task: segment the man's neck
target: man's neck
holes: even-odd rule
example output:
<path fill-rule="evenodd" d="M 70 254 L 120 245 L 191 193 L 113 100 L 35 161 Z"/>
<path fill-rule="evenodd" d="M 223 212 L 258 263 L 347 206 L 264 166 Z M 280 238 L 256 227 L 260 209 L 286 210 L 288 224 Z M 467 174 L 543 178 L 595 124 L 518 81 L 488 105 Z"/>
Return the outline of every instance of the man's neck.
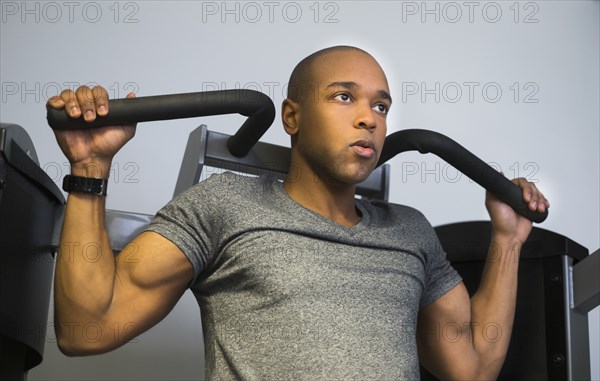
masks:
<path fill-rule="evenodd" d="M 355 185 L 335 183 L 325 181 L 317 177 L 309 178 L 305 175 L 303 178 L 290 180 L 289 177 L 284 181 L 284 189 L 292 199 L 301 205 L 335 222 L 344 226 L 349 227 L 356 225 L 361 219 L 355 205 Z"/>

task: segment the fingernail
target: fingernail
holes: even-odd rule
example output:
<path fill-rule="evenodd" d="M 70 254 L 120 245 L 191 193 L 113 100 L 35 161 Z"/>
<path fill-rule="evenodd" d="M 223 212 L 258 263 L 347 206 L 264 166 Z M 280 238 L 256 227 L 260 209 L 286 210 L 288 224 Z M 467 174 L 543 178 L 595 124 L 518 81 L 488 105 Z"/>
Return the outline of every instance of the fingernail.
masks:
<path fill-rule="evenodd" d="M 103 105 L 102 105 L 98 107 L 97 112 L 103 114 L 106 112 L 106 107 Z"/>
<path fill-rule="evenodd" d="M 88 120 L 94 117 L 92 116 L 94 115 L 92 111 L 88 110 L 89 111 L 86 111 L 85 115 L 85 119 Z"/>

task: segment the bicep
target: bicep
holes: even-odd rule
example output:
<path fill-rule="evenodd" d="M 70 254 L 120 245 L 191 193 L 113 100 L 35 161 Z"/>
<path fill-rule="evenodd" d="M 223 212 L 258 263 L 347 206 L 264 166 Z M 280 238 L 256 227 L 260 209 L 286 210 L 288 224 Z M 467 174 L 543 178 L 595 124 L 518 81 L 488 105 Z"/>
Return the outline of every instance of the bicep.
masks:
<path fill-rule="evenodd" d="M 470 304 L 470 299 L 464 283 L 460 283 L 438 299 L 421 309 L 419 313 L 417 335 L 419 358 L 422 365 L 439 378 L 446 379 L 455 379 L 460 378 L 465 379 L 470 373 L 476 363 L 477 358 L 473 348 L 470 323 L 471 319 Z"/>
<path fill-rule="evenodd" d="M 122 341 L 126 342 L 158 323 L 170 312 L 187 288 L 192 278 L 192 264 L 177 246 L 167 239 L 155 232 L 144 232 L 127 245 L 115 259 L 116 263 L 116 270 L 113 299 L 110 309 L 109 321 L 104 323 L 128 328 L 123 333 Z"/>

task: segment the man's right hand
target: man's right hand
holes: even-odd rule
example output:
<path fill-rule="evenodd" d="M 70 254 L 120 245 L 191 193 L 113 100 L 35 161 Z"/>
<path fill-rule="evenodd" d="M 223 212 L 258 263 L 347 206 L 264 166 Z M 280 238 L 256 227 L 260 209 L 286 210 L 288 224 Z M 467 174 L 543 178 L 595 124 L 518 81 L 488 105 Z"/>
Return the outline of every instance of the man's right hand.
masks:
<path fill-rule="evenodd" d="M 121 125 L 79 130 L 54 130 L 57 141 L 61 149 L 71 164 L 73 174 L 86 177 L 97 177 L 108 178 L 109 171 L 113 157 L 119 150 L 124 145 L 135 135 L 136 125 Z M 97 116 L 106 116 L 109 111 L 108 93 L 103 87 L 97 86 L 91 89 L 86 86 L 81 86 L 74 92 L 70 90 L 65 90 L 58 96 L 53 97 L 48 100 L 48 106 L 57 109 L 65 109 L 68 116 L 75 119 L 81 117 L 88 122 L 94 121 Z M 135 93 L 128 93 L 127 98 L 135 98 Z"/>

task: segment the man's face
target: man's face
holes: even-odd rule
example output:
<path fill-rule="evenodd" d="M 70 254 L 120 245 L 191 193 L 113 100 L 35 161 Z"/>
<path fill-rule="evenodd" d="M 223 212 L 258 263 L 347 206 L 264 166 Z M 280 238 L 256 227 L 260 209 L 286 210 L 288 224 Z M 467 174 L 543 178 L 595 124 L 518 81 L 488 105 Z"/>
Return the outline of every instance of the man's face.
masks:
<path fill-rule="evenodd" d="M 381 68 L 373 58 L 360 52 L 347 51 L 330 53 L 318 59 L 312 66 L 314 82 L 314 90 L 301 99 L 297 117 L 298 125 L 295 148 L 302 165 L 314 172 L 315 178 L 335 183 L 356 184 L 366 179 L 378 161 L 387 131 L 386 118 L 391 102 L 387 80 Z"/>

